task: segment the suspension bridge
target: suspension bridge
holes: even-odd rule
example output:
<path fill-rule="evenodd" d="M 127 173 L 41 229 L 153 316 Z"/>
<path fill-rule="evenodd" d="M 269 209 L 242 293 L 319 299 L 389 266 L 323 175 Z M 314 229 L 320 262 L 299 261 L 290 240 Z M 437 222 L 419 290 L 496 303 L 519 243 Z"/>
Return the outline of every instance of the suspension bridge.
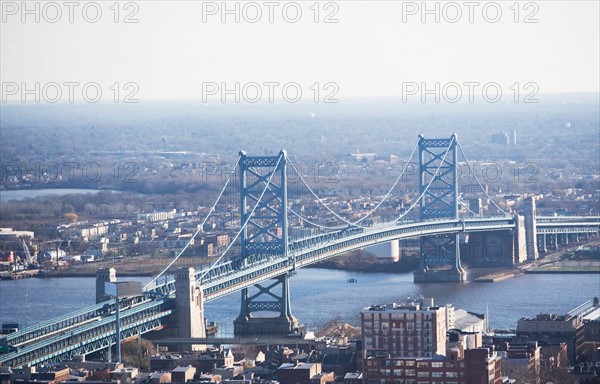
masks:
<path fill-rule="evenodd" d="M 216 200 L 192 237 L 196 237 L 220 204 L 239 210 L 239 227 L 226 248 L 210 265 L 197 268 L 176 268 L 178 259 L 184 254 L 191 241 L 179 252 L 165 269 L 148 283 L 139 294 L 120 299 L 111 299 L 105 290 L 107 282 L 117 282 L 115 269 L 98 270 L 96 281 L 96 305 L 2 336 L 0 344 L 10 346 L 10 352 L 0 355 L 1 365 L 14 367 L 29 366 L 81 356 L 109 348 L 120 340 L 136 337 L 148 332 L 160 330 L 168 336 L 189 340 L 201 340 L 206 337 L 204 303 L 241 290 L 241 311 L 234 324 L 235 335 L 286 335 L 294 332 L 299 323 L 291 311 L 288 281 L 296 270 L 319 261 L 372 245 L 405 239 L 420 239 L 419 265 L 414 275 L 415 282 L 463 282 L 467 276 L 461 265 L 461 252 L 470 252 L 474 258 L 491 258 L 513 265 L 538 259 L 538 250 L 577 240 L 582 236 L 598 235 L 600 217 L 541 217 L 536 215 L 535 199 L 526 200 L 523 215 L 509 214 L 491 198 L 476 176 L 455 135 L 449 138 L 431 139 L 420 136 L 405 166 L 390 188 L 372 208 L 358 218 L 337 211 L 314 191 L 284 151 L 272 156 L 249 156 L 242 151 Z M 497 211 L 497 215 L 486 217 L 474 214 L 460 216 L 457 170 L 457 159 L 460 151 L 483 193 Z M 378 210 L 387 209 L 390 217 L 389 202 L 398 198 L 398 187 L 413 155 L 418 157 L 419 193 L 389 220 L 379 220 Z M 289 196 L 289 185 L 305 191 L 299 196 Z M 203 344 L 182 345 L 185 350 L 202 350 Z M 227 192 L 235 190 L 239 192 L 237 204 Z"/>

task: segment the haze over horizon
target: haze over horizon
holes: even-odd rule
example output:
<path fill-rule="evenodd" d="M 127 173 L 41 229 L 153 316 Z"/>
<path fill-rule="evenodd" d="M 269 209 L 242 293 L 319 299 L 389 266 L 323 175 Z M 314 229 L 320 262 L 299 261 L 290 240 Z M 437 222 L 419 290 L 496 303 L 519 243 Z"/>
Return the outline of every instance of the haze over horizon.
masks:
<path fill-rule="evenodd" d="M 38 22 L 22 9 L 7 9 L 4 1 L 0 51 L 2 55 L 1 75 L 3 83 L 33 83 L 96 82 L 102 86 L 103 102 L 112 100 L 111 84 L 120 83 L 120 100 L 134 90 L 122 86 L 127 83 L 136 83 L 135 97 L 141 101 L 154 100 L 197 99 L 202 97 L 204 83 L 226 84 L 230 88 L 236 84 L 258 83 L 266 99 L 264 82 L 299 83 L 305 100 L 313 99 L 313 85 L 318 83 L 320 101 L 329 94 L 338 99 L 353 97 L 402 97 L 405 83 L 423 84 L 430 89 L 437 81 L 442 85 L 457 82 L 466 93 L 465 82 L 498 83 L 507 100 L 512 100 L 514 83 L 518 83 L 520 100 L 531 94 L 599 92 L 599 3 L 586 1 L 545 1 L 521 3 L 518 10 L 507 3 L 481 2 L 472 12 L 473 23 L 469 21 L 469 9 L 459 2 L 459 9 L 448 7 L 448 2 L 437 2 L 437 15 L 418 8 L 420 2 L 377 2 L 355 1 L 319 2 L 318 11 L 308 3 L 281 2 L 273 11 L 273 24 L 268 21 L 268 9 L 258 1 L 258 7 L 246 9 L 248 2 L 229 2 L 239 6 L 238 14 L 228 14 L 215 2 L 176 2 L 143 1 L 121 3 L 118 12 L 102 2 L 98 22 L 88 22 L 95 14 L 90 10 L 85 18 L 80 7 L 73 10 L 73 24 L 68 21 L 68 8 L 61 8 L 62 16 L 57 22 L 48 22 L 58 11 L 40 5 Z M 282 14 L 281 10 L 290 3 L 298 4 L 302 13 L 297 22 L 289 22 L 295 13 Z M 484 8 L 492 3 L 499 4 L 500 14 L 495 7 Z M 263 14 L 257 22 L 250 22 L 259 12 Z M 209 102 L 220 102 L 218 93 Z M 278 89 L 275 101 L 282 101 Z M 125 23 L 127 18 L 138 22 Z"/>

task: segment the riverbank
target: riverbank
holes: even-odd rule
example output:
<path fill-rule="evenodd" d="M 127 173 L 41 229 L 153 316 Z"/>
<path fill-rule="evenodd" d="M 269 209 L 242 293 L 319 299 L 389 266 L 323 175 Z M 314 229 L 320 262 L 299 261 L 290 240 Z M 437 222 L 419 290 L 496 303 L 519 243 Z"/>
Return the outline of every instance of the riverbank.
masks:
<path fill-rule="evenodd" d="M 538 266 L 525 271 L 527 273 L 587 273 L 600 274 L 600 261 L 594 260 L 563 260 Z"/>
<path fill-rule="evenodd" d="M 58 270 L 43 271 L 37 276 L 42 277 L 95 277 L 97 269 L 106 268 L 115 268 L 118 276 L 140 276 L 145 277 L 158 275 L 173 260 L 169 258 L 144 256 L 128 257 L 115 260 L 107 260 L 96 262 L 75 264 L 62 267 Z M 366 252 L 358 251 L 346 256 L 339 256 L 306 267 L 313 268 L 370 273 L 404 273 L 414 271 L 419 263 L 417 257 L 411 257 L 395 262 L 381 260 Z M 196 268 L 200 265 L 204 265 L 213 262 L 213 258 L 181 258 L 171 267 L 172 271 L 183 267 L 187 268 L 192 267 Z"/>
<path fill-rule="evenodd" d="M 494 283 L 506 280 L 523 274 L 522 270 L 511 270 L 509 271 L 505 271 L 492 274 L 487 274 L 483 276 L 477 278 L 472 281 L 478 282 Z"/>
<path fill-rule="evenodd" d="M 600 274 L 600 263 L 594 263 L 592 264 L 588 261 L 557 261 L 550 260 L 540 263 L 527 263 L 517 268 L 489 273 L 471 280 L 476 282 L 493 283 L 502 281 L 526 274 L 554 273 L 558 274 L 565 273 L 596 273 Z"/>
<path fill-rule="evenodd" d="M 60 269 L 42 271 L 37 277 L 95 277 L 97 270 L 105 268 L 115 268 L 117 272 L 117 276 L 136 276 L 141 277 L 156 276 L 166 268 L 172 260 L 171 258 L 157 257 L 153 257 L 148 255 L 133 257 L 125 257 L 121 259 L 97 261 L 98 262 L 72 264 L 67 266 L 61 266 Z M 211 260 L 207 258 L 192 258 L 182 257 L 170 268 L 174 271 L 179 268 L 197 267 L 201 265 L 209 263 Z"/>
<path fill-rule="evenodd" d="M 35 276 L 39 275 L 40 271 L 38 270 L 24 270 L 24 271 L 2 272 L 0 272 L 0 280 L 15 280 L 25 278 L 35 277 Z"/>
<path fill-rule="evenodd" d="M 557 260 L 565 252 L 560 252 L 541 259 L 534 263 L 526 263 L 515 268 L 509 267 L 481 268 L 468 268 L 469 281 L 480 282 L 499 282 L 528 273 L 600 273 L 600 260 Z M 58 270 L 41 271 L 36 277 L 95 277 L 97 269 L 106 268 L 116 268 L 118 276 L 150 277 L 158 275 L 172 260 L 172 258 L 145 256 L 127 257 L 90 263 L 81 263 L 62 267 Z M 365 251 L 356 251 L 347 255 L 335 257 L 306 267 L 312 268 L 367 273 L 407 273 L 412 272 L 418 267 L 418 258 L 414 255 L 406 257 L 396 262 L 384 261 Z M 182 257 L 171 267 L 172 271 L 181 268 L 198 267 L 213 262 L 214 258 Z"/>
<path fill-rule="evenodd" d="M 404 273 L 414 271 L 418 265 L 418 256 L 410 256 L 402 258 L 398 261 L 383 260 L 363 250 L 358 250 L 345 255 L 339 256 L 307 266 L 309 268 L 329 269 L 356 272 L 385 273 Z"/>

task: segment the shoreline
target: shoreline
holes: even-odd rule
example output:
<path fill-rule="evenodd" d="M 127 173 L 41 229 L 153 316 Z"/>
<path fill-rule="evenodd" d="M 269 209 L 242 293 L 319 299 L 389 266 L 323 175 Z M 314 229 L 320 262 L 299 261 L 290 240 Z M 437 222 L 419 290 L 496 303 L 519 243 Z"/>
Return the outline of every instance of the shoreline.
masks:
<path fill-rule="evenodd" d="M 96 277 L 96 273 L 81 272 L 83 273 L 74 272 L 70 272 L 64 271 L 66 272 L 50 273 L 52 274 L 43 273 L 39 274 L 33 277 L 42 278 L 62 278 L 83 277 Z M 118 276 L 129 277 L 151 277 L 155 275 L 154 273 L 140 272 L 139 273 L 133 272 L 126 272 L 122 273 L 119 273 Z"/>
<path fill-rule="evenodd" d="M 81 277 L 95 277 L 98 269 L 105 268 L 116 268 L 117 276 L 128 277 L 152 277 L 161 272 L 171 260 L 154 260 L 144 266 L 148 269 L 142 271 L 136 270 L 140 265 L 140 259 L 135 258 L 126 261 L 93 263 L 87 264 L 77 264 L 63 269 L 46 271 L 40 270 L 19 272 L 24 274 L 13 279 L 28 278 L 58 278 Z M 600 274 L 600 268 L 595 265 L 589 265 L 589 260 L 576 262 L 568 266 L 556 265 L 556 261 L 547 262 L 537 266 L 530 263 L 516 267 L 495 267 L 489 268 L 475 267 L 471 268 L 466 265 L 470 282 L 484 282 L 491 283 L 503 281 L 511 278 L 521 276 L 526 273 L 541 274 Z M 415 272 L 419 260 L 415 257 L 409 257 L 396 262 L 379 260 L 373 257 L 362 258 L 351 255 L 336 258 L 305 266 L 309 268 L 364 273 L 379 273 L 394 274 Z"/>
<path fill-rule="evenodd" d="M 600 270 L 588 269 L 575 270 L 561 269 L 524 269 L 516 271 L 513 269 L 491 273 L 484 273 L 488 270 L 484 268 L 469 268 L 466 270 L 479 275 L 468 280 L 472 282 L 493 283 L 499 282 L 526 274 L 600 274 Z M 341 266 L 331 265 L 327 264 L 321 265 L 314 265 L 306 266 L 306 268 L 320 269 L 341 271 L 363 273 L 383 273 L 388 274 L 407 273 L 414 272 L 414 269 L 399 267 L 395 267 L 394 263 L 367 264 L 359 267 L 353 266 Z M 87 277 L 96 277 L 96 273 L 87 271 L 77 271 L 69 270 L 67 271 L 57 271 L 47 272 L 41 271 L 35 274 L 31 274 L 14 279 L 5 279 L 5 281 L 16 280 L 23 278 L 64 278 Z M 117 267 L 117 275 L 121 277 L 150 277 L 154 276 L 160 272 L 140 272 L 126 271 L 120 272 Z"/>
<path fill-rule="evenodd" d="M 549 270 L 545 269 L 537 270 L 527 269 L 519 271 L 508 270 L 491 274 L 486 274 L 487 270 L 483 268 L 470 268 L 466 270 L 472 272 L 479 274 L 479 276 L 469 279 L 470 282 L 493 283 L 499 282 L 526 274 L 600 274 L 600 270 Z M 307 266 L 306 268 L 320 269 L 341 271 L 363 273 L 382 273 L 386 274 L 407 273 L 414 272 L 414 269 L 398 270 L 392 266 L 388 263 L 386 264 L 372 265 L 355 268 L 346 266 L 316 265 Z M 48 273 L 42 272 L 21 278 L 65 278 L 88 277 L 97 277 L 95 272 L 62 271 Z M 152 277 L 159 273 L 149 272 L 120 272 L 117 268 L 117 275 L 120 277 Z M 14 279 L 7 279 L 4 281 L 9 281 Z"/>
<path fill-rule="evenodd" d="M 471 280 L 475 282 L 486 283 L 493 283 L 500 282 L 506 280 L 523 275 L 523 272 L 515 272 L 507 271 L 504 273 L 493 275 L 485 275 L 480 277 L 473 280 Z"/>
<path fill-rule="evenodd" d="M 538 269 L 534 270 L 529 270 L 525 271 L 525 273 L 530 274 L 599 274 L 600 276 L 600 270 L 570 270 L 558 269 L 554 270 L 548 269 Z"/>

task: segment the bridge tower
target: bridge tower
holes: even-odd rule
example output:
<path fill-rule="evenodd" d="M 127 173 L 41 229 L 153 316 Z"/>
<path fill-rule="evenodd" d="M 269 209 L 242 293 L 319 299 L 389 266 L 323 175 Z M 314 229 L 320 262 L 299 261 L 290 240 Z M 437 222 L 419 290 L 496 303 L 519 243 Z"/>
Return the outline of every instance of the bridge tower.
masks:
<path fill-rule="evenodd" d="M 449 139 L 426 139 L 423 135 L 419 135 L 419 178 L 420 192 L 423 196 L 420 201 L 420 220 L 443 219 L 458 219 L 458 190 L 456 162 L 457 158 L 457 135 L 453 134 Z M 466 272 L 461 268 L 458 233 L 434 236 L 424 236 L 420 238 L 420 253 L 419 266 L 414 275 L 414 283 L 437 282 L 460 282 L 466 280 Z"/>
<path fill-rule="evenodd" d="M 265 156 L 249 157 L 243 150 L 240 154 L 240 213 L 242 226 L 247 222 L 241 233 L 240 265 L 244 267 L 246 262 L 255 257 L 281 257 L 287 255 L 288 244 L 287 213 L 287 159 L 286 152 L 282 151 L 276 156 Z M 269 281 L 254 285 L 251 291 L 248 287 L 241 291 L 241 313 L 234 322 L 234 334 L 239 335 L 286 335 L 297 329 L 298 323 L 291 313 L 289 290 L 289 273 Z M 262 311 L 261 317 L 256 315 Z M 264 194 L 260 200 L 264 189 Z"/>

